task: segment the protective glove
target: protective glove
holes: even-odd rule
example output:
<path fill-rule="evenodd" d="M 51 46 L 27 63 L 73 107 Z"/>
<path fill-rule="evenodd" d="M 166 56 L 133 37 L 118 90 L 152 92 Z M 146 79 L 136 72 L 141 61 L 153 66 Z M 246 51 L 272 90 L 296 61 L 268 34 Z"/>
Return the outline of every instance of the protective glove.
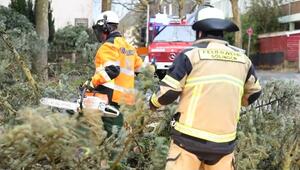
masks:
<path fill-rule="evenodd" d="M 150 63 L 149 66 L 152 73 L 155 73 L 157 68 L 156 63 L 156 59 L 154 58 L 152 58 Z"/>
<path fill-rule="evenodd" d="M 149 70 L 152 71 L 150 72 L 154 74 L 156 71 L 156 65 L 154 65 L 150 64 L 149 66 L 148 64 Z"/>
<path fill-rule="evenodd" d="M 151 111 L 155 111 L 160 107 L 158 107 L 154 104 L 153 103 L 153 102 L 155 100 L 156 96 L 154 93 L 151 97 L 149 97 L 148 101 L 149 99 L 149 107 Z M 153 97 L 155 99 L 153 100 Z"/>
<path fill-rule="evenodd" d="M 155 111 L 159 108 L 157 107 L 155 107 L 152 103 L 150 99 L 149 102 L 149 107 L 151 111 Z"/>
<path fill-rule="evenodd" d="M 88 80 L 83 84 L 83 87 L 89 90 L 89 91 L 93 91 L 94 90 L 94 86 L 91 80 L 92 79 Z"/>

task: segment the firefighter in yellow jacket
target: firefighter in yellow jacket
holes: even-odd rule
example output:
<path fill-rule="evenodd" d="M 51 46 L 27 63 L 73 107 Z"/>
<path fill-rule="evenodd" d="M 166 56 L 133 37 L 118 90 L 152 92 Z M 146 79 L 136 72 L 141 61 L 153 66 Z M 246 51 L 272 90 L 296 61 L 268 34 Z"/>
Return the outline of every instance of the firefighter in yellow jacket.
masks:
<path fill-rule="evenodd" d="M 166 76 L 162 79 L 159 92 L 153 95 L 150 100 L 150 107 L 153 111 L 162 105 L 166 105 L 176 100 L 180 96 L 177 112 L 172 123 L 172 140 L 166 166 L 166 170 L 196 170 L 200 169 L 209 170 L 229 170 L 234 169 L 233 161 L 235 157 L 233 153 L 235 145 L 237 126 L 241 106 L 247 106 L 252 103 L 260 96 L 261 88 L 253 66 L 248 57 L 236 47 L 230 46 L 227 42 L 223 40 L 223 31 L 234 32 L 240 29 L 230 21 L 225 19 L 223 12 L 210 6 L 205 6 L 200 8 L 196 14 L 194 23 L 192 27 L 196 32 L 197 39 L 193 45 L 180 53 L 176 58 L 173 64 L 169 69 Z"/>
<path fill-rule="evenodd" d="M 91 80 L 92 81 L 87 81 L 86 86 L 93 89 L 93 91 L 99 93 L 107 95 L 110 104 L 118 108 L 120 103 L 124 103 L 130 105 L 134 103 L 134 79 L 135 73 L 139 70 L 142 65 L 142 60 L 137 54 L 135 48 L 128 43 L 126 41 L 117 30 L 119 19 L 116 13 L 112 11 L 104 11 L 100 16 L 96 23 L 93 25 L 93 29 L 98 41 L 102 43 L 96 54 L 95 59 L 95 64 L 96 70 L 94 75 Z M 121 113 L 118 117 L 114 118 L 103 117 L 104 127 L 107 132 L 109 137 L 112 133 L 112 127 L 115 125 L 119 130 L 123 124 L 123 117 Z"/>

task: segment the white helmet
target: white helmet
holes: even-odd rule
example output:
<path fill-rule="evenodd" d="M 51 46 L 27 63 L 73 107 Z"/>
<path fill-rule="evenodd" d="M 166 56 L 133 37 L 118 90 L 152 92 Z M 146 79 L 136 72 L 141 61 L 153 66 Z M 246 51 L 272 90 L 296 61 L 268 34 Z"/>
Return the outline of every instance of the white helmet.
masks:
<path fill-rule="evenodd" d="M 222 11 L 211 6 L 204 6 L 198 10 L 195 17 L 195 21 L 192 27 L 195 31 L 210 31 L 217 30 L 221 31 L 234 32 L 239 30 L 239 29 L 236 24 L 235 24 L 229 20 L 226 20 L 225 17 L 224 13 Z"/>
<path fill-rule="evenodd" d="M 104 25 L 104 21 L 105 22 L 108 24 L 112 23 L 113 24 L 119 24 L 119 18 L 117 14 L 115 12 L 111 11 L 106 11 L 102 13 L 101 13 L 99 17 L 97 19 L 95 25 L 100 25 L 100 26 Z"/>
<path fill-rule="evenodd" d="M 102 13 L 101 13 L 99 17 L 97 18 L 96 22 L 92 27 L 96 36 L 96 37 L 99 42 L 102 42 L 106 39 L 103 39 L 102 35 L 103 33 L 108 34 L 109 34 L 116 29 L 117 29 L 117 25 L 119 24 L 119 18 L 115 12 L 111 11 L 106 11 Z"/>

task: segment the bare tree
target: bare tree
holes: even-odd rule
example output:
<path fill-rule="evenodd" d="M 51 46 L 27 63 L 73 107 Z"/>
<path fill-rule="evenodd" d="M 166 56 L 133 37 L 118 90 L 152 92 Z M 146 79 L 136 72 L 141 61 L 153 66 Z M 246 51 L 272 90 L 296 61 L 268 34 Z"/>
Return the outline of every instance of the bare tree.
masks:
<path fill-rule="evenodd" d="M 47 62 L 48 58 L 47 54 L 48 48 L 48 39 L 49 35 L 48 16 L 48 7 L 49 3 L 48 0 L 36 0 L 36 12 L 35 16 L 36 20 L 36 29 L 37 33 L 42 41 L 43 45 L 43 46 L 39 51 L 33 64 L 34 64 L 34 68 L 35 70 L 43 80 L 47 80 L 48 79 Z"/>
<path fill-rule="evenodd" d="M 235 46 L 240 47 L 242 47 L 242 36 L 241 25 L 240 14 L 238 4 L 238 0 L 229 0 L 231 1 L 232 9 L 233 16 L 233 20 L 240 29 L 240 31 L 236 32 L 235 35 Z"/>

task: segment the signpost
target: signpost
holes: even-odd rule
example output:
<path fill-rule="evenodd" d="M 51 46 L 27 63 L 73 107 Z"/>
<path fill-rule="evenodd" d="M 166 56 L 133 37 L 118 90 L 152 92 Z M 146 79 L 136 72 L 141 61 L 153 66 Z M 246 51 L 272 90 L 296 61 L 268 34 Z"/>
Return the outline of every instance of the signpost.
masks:
<path fill-rule="evenodd" d="M 253 34 L 253 30 L 250 26 L 247 30 L 248 38 L 248 42 L 247 55 L 249 58 L 251 43 L 251 38 Z"/>
<path fill-rule="evenodd" d="M 298 46 L 298 73 L 300 73 L 300 41 L 299 39 Z"/>

